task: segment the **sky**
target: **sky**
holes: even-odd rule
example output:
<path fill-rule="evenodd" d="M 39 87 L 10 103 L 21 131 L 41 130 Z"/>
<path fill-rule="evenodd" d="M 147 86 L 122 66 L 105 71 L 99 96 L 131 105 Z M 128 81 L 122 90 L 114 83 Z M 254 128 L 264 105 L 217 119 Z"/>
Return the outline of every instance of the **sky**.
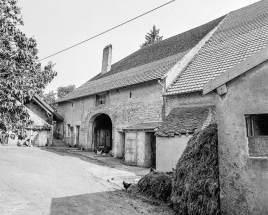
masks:
<path fill-rule="evenodd" d="M 101 72 L 101 68 L 103 48 L 111 43 L 113 47 L 112 54 L 112 63 L 115 63 L 132 53 L 138 50 L 140 45 L 145 41 L 144 37 L 155 24 L 160 30 L 160 35 L 165 39 L 206 23 L 232 11 L 251 4 L 257 2 L 257 0 L 177 0 L 140 18 L 96 38 L 50 58 L 41 61 L 43 67 L 51 60 L 54 64 L 57 75 L 50 84 L 46 87 L 45 92 L 47 93 L 52 90 L 56 91 L 59 86 L 66 86 L 70 84 L 74 84 L 78 87 L 96 75 Z M 22 16 L 25 24 L 20 29 L 29 37 L 34 37 L 38 45 L 38 57 L 41 59 L 98 34 L 117 25 L 144 13 L 170 1 L 171 0 L 33 0 L 18 0 L 18 5 L 21 9 Z"/>

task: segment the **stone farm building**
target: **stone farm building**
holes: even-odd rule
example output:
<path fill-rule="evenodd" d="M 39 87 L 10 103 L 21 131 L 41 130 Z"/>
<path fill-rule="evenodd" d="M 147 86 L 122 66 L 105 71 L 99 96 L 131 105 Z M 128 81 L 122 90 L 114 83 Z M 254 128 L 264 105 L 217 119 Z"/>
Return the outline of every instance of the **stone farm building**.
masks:
<path fill-rule="evenodd" d="M 65 136 L 65 140 L 69 145 L 79 144 L 90 149 L 99 149 L 106 146 L 112 149 L 116 157 L 121 157 L 125 156 L 126 162 L 143 166 L 151 166 L 151 158 L 155 159 L 155 152 L 151 153 L 155 148 L 155 141 L 154 130 L 162 121 L 166 114 L 163 96 L 163 93 L 176 77 L 177 69 L 183 65 L 180 64 L 186 65 L 198 51 L 201 46 L 206 42 L 216 27 L 224 17 L 222 17 L 213 21 L 201 26 L 170 38 L 151 46 L 143 48 L 135 52 L 116 63 L 111 65 L 112 49 L 111 45 L 105 47 L 103 51 L 102 72 L 59 101 L 58 106 L 58 112 L 65 118 L 63 129 Z M 145 147 L 145 141 L 149 141 L 151 147 Z"/>
<path fill-rule="evenodd" d="M 66 142 L 70 144 L 78 144 L 91 149 L 98 149 L 106 146 L 111 148 L 117 157 L 124 157 L 127 163 L 142 166 L 156 165 L 157 170 L 168 171 L 175 166 L 189 139 L 196 129 L 201 129 L 209 123 L 218 123 L 220 180 L 221 196 L 221 209 L 227 214 L 268 214 L 268 177 L 267 173 L 268 167 L 268 52 L 268 1 L 264 0 L 243 8 L 233 11 L 226 15 L 203 25 L 139 50 L 119 61 L 111 65 L 112 45 L 108 46 L 103 50 L 102 72 L 59 101 L 58 110 L 65 120 L 61 130 Z"/>

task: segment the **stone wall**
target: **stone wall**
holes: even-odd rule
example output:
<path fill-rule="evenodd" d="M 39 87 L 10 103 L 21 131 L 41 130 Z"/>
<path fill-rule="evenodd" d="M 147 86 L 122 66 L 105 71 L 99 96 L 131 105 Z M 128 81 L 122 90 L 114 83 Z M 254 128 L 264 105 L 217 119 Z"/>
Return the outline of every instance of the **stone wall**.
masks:
<path fill-rule="evenodd" d="M 163 101 L 162 94 L 162 87 L 156 80 L 113 90 L 107 92 L 106 103 L 101 105 L 96 106 L 96 96 L 94 95 L 86 97 L 82 99 L 73 100 L 72 102 L 67 102 L 59 103 L 58 109 L 58 113 L 63 116 L 65 120 L 64 124 L 77 125 L 81 125 L 79 144 L 84 146 L 87 148 L 92 148 L 92 125 L 96 117 L 101 114 L 107 114 L 111 119 L 113 126 L 112 138 L 113 142 L 113 148 L 118 154 L 122 147 L 116 145 L 117 142 L 120 142 L 120 136 L 119 131 L 123 128 L 143 122 L 154 121 L 162 121 L 162 107 Z"/>
<path fill-rule="evenodd" d="M 267 97 L 268 87 L 268 62 L 265 62 L 232 81 L 227 83 L 227 94 L 219 96 L 217 107 L 218 116 L 219 150 L 220 179 L 221 191 L 221 206 L 223 213 L 232 215 L 241 214 L 245 215 L 249 214 L 254 215 L 268 214 L 268 176 L 267 172 L 268 168 L 268 158 L 264 156 L 254 157 L 249 156 L 249 149 L 245 115 L 250 114 L 268 114 L 268 101 Z"/>

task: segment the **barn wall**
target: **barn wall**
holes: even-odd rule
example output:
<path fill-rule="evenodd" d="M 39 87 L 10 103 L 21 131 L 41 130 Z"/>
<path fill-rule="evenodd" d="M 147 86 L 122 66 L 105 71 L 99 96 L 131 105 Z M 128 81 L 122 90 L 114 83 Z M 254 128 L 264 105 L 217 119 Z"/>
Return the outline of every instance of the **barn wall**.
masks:
<path fill-rule="evenodd" d="M 216 103 L 216 94 L 214 93 L 212 93 L 208 95 L 203 96 L 201 90 L 200 92 L 190 93 L 181 94 L 165 96 L 165 116 L 167 116 L 173 108 L 184 107 L 190 107 L 197 106 L 199 107 L 204 106 L 215 105 Z"/>
<path fill-rule="evenodd" d="M 96 106 L 96 99 L 95 95 L 86 97 L 82 99 L 73 100 L 72 102 L 63 102 L 58 104 L 58 113 L 65 118 L 64 124 L 77 125 L 81 125 L 80 142 L 79 144 L 87 148 L 92 149 L 92 132 L 91 128 L 95 117 L 101 113 L 105 113 L 111 118 L 113 126 L 113 135 L 112 133 L 113 148 L 117 157 L 123 157 L 122 148 L 124 148 L 124 144 L 120 133 L 121 129 L 130 126 L 143 122 L 154 121 L 162 121 L 162 106 L 163 102 L 162 93 L 162 87 L 156 80 L 113 90 L 107 92 L 106 103 L 101 105 Z"/>

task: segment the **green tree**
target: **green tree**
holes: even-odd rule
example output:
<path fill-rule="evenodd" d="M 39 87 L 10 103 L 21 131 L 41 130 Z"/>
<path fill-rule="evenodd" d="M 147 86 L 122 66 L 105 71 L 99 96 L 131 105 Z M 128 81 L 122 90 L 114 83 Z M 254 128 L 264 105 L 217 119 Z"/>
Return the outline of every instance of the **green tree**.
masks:
<path fill-rule="evenodd" d="M 70 92 L 74 91 L 75 87 L 76 86 L 71 84 L 67 86 L 62 86 L 57 88 L 57 96 L 58 100 L 62 99 L 63 97 L 69 93 L 72 93 Z"/>
<path fill-rule="evenodd" d="M 46 94 L 42 94 L 42 97 L 46 103 L 48 103 L 55 111 L 57 108 L 56 102 L 57 100 L 56 95 L 57 93 L 52 90 L 53 91 L 50 91 Z"/>
<path fill-rule="evenodd" d="M 153 25 L 153 29 L 151 30 L 150 31 L 150 32 L 145 35 L 145 42 L 139 46 L 141 47 L 139 48 L 143 48 L 149 46 L 158 42 L 162 41 L 163 36 L 159 36 L 159 33 L 160 29 L 156 29 L 155 25 Z"/>
<path fill-rule="evenodd" d="M 27 111 L 24 107 L 23 104 L 31 99 L 35 93 L 41 94 L 42 91 L 45 87 L 54 77 L 56 73 L 53 69 L 53 65 L 51 62 L 42 69 L 41 64 L 36 61 L 38 60 L 37 53 L 37 45 L 35 39 L 31 38 L 27 38 L 25 34 L 18 29 L 19 26 L 24 24 L 20 15 L 20 9 L 17 5 L 17 0 L 1 0 L 0 3 L 0 121 L 6 125 L 19 125 L 28 121 L 28 115 Z"/>

